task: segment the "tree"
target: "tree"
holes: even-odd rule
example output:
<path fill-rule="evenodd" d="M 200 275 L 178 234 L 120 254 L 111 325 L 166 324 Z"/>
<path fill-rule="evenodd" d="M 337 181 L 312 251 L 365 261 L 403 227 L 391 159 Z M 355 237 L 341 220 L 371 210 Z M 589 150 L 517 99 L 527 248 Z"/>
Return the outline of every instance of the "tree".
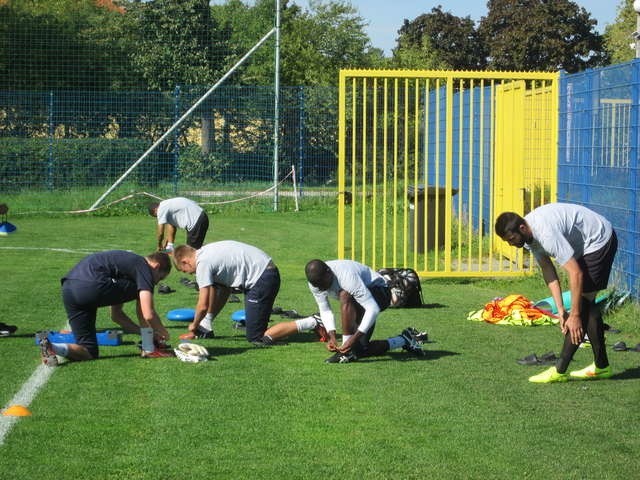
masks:
<path fill-rule="evenodd" d="M 156 0 L 148 2 L 129 2 L 125 8 L 132 24 L 134 45 L 131 55 L 134 66 L 139 70 L 152 89 L 172 91 L 177 85 L 206 85 L 216 79 L 224 68 L 228 51 L 225 32 L 219 30 L 212 16 L 207 0 Z"/>
<path fill-rule="evenodd" d="M 350 4 L 341 0 L 335 1 L 309 0 L 309 11 L 302 12 L 298 7 L 292 7 L 285 17 L 282 30 L 282 74 L 281 83 L 289 85 L 337 85 L 340 69 L 351 68 L 372 68 L 383 64 L 382 51 L 371 47 L 370 39 L 365 31 L 366 22 Z"/>
<path fill-rule="evenodd" d="M 606 49 L 610 57 L 612 63 L 622 63 L 631 60 L 635 57 L 635 48 L 629 45 L 636 41 L 633 37 L 632 32 L 637 31 L 636 25 L 637 15 L 633 7 L 633 0 L 622 0 L 618 8 L 616 20 L 613 24 L 606 26 L 604 36 Z"/>
<path fill-rule="evenodd" d="M 442 12 L 442 6 L 432 8 L 431 13 L 421 15 L 410 21 L 405 19 L 403 26 L 399 30 L 398 46 L 394 51 L 394 59 L 396 64 L 403 68 L 417 68 L 471 70 L 482 69 L 486 63 L 486 54 L 473 21 L 469 16 L 462 18 L 456 16 L 448 12 Z"/>
<path fill-rule="evenodd" d="M 535 70 L 552 71 L 562 68 L 571 73 L 608 64 L 608 57 L 604 49 L 603 37 L 595 31 L 596 22 L 584 8 L 569 0 L 489 0 L 487 4 L 489 14 L 481 19 L 479 31 L 489 53 L 488 68 L 500 70 Z"/>
<path fill-rule="evenodd" d="M 285 0 L 281 1 L 281 42 L 280 47 L 281 85 L 336 85 L 340 68 L 370 68 L 384 65 L 382 51 L 371 47 L 370 40 L 365 31 L 366 22 L 351 5 L 341 0 L 334 1 L 311 0 L 308 10 L 304 10 L 294 3 Z M 211 7 L 214 15 L 220 25 L 227 25 L 232 34 L 231 43 L 237 56 L 247 52 L 261 38 L 274 27 L 275 0 L 258 0 L 251 6 L 240 0 L 228 0 L 224 4 Z M 240 83 L 247 85 L 269 85 L 273 83 L 274 73 L 274 36 L 241 68 Z"/>
<path fill-rule="evenodd" d="M 210 85 L 220 78 L 227 66 L 229 50 L 228 32 L 219 28 L 211 13 L 208 0 L 155 0 L 151 2 L 128 2 L 127 13 L 133 34 L 134 46 L 131 53 L 132 63 L 145 79 L 150 88 L 165 91 L 173 91 L 177 86 Z M 210 153 L 213 141 L 212 110 L 206 103 L 201 110 L 201 141 L 203 154 Z"/>
<path fill-rule="evenodd" d="M 123 12 L 104 0 L 98 3 L 85 1 L 59 0 L 36 0 L 26 1 L 8 0 L 0 3 L 0 89 L 31 90 L 66 89 L 97 90 L 111 89 L 116 85 L 129 87 L 139 81 L 117 42 L 108 33 L 109 27 L 123 18 Z"/>

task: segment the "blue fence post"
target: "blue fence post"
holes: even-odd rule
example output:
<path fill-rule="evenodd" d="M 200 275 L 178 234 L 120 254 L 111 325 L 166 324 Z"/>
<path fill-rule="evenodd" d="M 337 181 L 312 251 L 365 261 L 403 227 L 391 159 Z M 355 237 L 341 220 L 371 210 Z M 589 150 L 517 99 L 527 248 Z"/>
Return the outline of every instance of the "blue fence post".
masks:
<path fill-rule="evenodd" d="M 54 131 L 54 116 L 53 112 L 54 106 L 54 95 L 53 91 L 49 91 L 48 114 L 49 138 L 49 146 L 47 166 L 46 187 L 48 190 L 52 190 L 54 186 L 53 177 L 53 173 L 54 155 L 53 151 Z"/>
<path fill-rule="evenodd" d="M 178 128 L 174 134 L 173 151 L 173 182 L 174 194 L 177 194 L 178 190 L 179 174 L 179 167 L 180 151 L 179 142 L 180 128 Z M 174 90 L 174 123 L 177 122 L 180 117 L 180 98 L 181 90 L 179 85 L 177 85 Z"/>

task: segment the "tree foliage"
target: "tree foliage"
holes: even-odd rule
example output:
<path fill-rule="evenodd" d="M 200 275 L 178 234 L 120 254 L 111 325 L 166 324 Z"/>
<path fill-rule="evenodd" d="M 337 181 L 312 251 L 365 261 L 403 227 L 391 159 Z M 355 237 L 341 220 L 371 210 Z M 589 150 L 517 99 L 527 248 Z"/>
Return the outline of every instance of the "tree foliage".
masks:
<path fill-rule="evenodd" d="M 341 0 L 325 2 L 317 0 L 310 0 L 309 11 L 302 11 L 297 7 L 292 7 L 286 16 L 282 36 L 282 81 L 289 85 L 333 85 L 337 83 L 339 70 L 346 68 L 372 68 L 382 65 L 382 52 L 371 47 L 370 39 L 365 31 L 366 22 L 350 4 Z"/>
<path fill-rule="evenodd" d="M 618 7 L 616 19 L 614 23 L 606 27 L 604 35 L 606 49 L 611 58 L 612 63 L 620 63 L 632 60 L 635 56 L 635 49 L 631 44 L 635 42 L 633 32 L 640 30 L 637 27 L 637 15 L 633 8 L 633 0 L 622 0 Z"/>
<path fill-rule="evenodd" d="M 394 60 L 401 65 L 416 68 L 432 67 L 462 69 L 481 69 L 525 71 L 537 70 L 552 71 L 563 68 L 569 72 L 573 72 L 606 64 L 609 58 L 604 49 L 603 38 L 595 29 L 596 22 L 584 8 L 569 0 L 487 0 L 487 16 L 482 18 L 477 26 L 469 17 L 461 18 L 443 11 L 441 7 L 433 8 L 429 14 L 423 14 L 410 21 L 406 20 L 399 32 L 398 46 L 394 51 Z"/>
<path fill-rule="evenodd" d="M 123 45 L 118 36 L 112 36 L 107 32 L 124 17 L 119 9 L 110 9 L 89 1 L 51 0 L 35 0 L 25 1 L 10 0 L 0 3 L 0 89 L 44 90 L 49 89 L 79 89 L 92 90 L 137 84 L 139 79 L 127 61 L 126 50 L 130 45 Z"/>
<path fill-rule="evenodd" d="M 489 54 L 488 68 L 500 70 L 540 70 L 551 71 L 562 68 L 571 73 L 589 68 L 605 65 L 608 59 L 604 49 L 602 36 L 595 31 L 596 22 L 584 8 L 569 0 L 489 0 L 487 4 L 489 14 L 480 21 L 479 31 Z"/>
<path fill-rule="evenodd" d="M 403 25 L 399 31 L 398 47 L 394 51 L 396 63 L 403 68 L 409 67 L 466 70 L 484 68 L 486 61 L 486 53 L 473 21 L 469 16 L 462 18 L 455 16 L 449 12 L 442 12 L 442 6 L 432 8 L 431 13 L 421 15 L 411 21 L 405 19 Z"/>
<path fill-rule="evenodd" d="M 132 41 L 136 48 L 131 53 L 132 63 L 145 79 L 151 89 L 170 90 L 180 84 L 208 84 L 218 77 L 223 68 L 228 47 L 224 30 L 219 29 L 211 14 L 208 0 L 155 0 L 143 3 L 134 2 L 127 5 L 127 15 L 132 26 Z"/>

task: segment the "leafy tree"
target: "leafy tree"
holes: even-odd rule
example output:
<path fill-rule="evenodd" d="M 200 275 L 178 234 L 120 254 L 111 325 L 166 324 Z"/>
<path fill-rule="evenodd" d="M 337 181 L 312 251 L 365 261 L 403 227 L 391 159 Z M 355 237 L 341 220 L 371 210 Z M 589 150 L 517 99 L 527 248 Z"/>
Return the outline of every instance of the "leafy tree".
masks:
<path fill-rule="evenodd" d="M 219 30 L 212 16 L 207 0 L 156 0 L 148 2 L 128 2 L 126 8 L 133 31 L 132 40 L 136 43 L 131 55 L 133 64 L 141 73 L 151 88 L 161 90 L 173 90 L 176 85 L 185 85 L 208 84 L 219 76 L 225 65 L 228 46 L 225 41 L 225 33 Z"/>
<path fill-rule="evenodd" d="M 350 4 L 341 0 L 333 1 L 311 0 L 308 11 L 304 11 L 297 5 L 285 0 L 281 3 L 281 40 L 280 49 L 281 85 L 337 85 L 339 70 L 343 68 L 369 68 L 381 65 L 383 56 L 381 51 L 371 47 L 369 38 L 364 30 L 366 24 L 364 20 Z M 274 0 L 257 0 L 252 8 L 239 0 L 230 0 L 223 5 L 214 8 L 214 15 L 220 23 L 229 24 L 232 31 L 232 44 L 236 46 L 238 53 L 247 51 L 274 26 Z M 243 70 L 240 81 L 244 84 L 272 84 L 274 76 L 273 37 L 265 48 L 259 50 Z"/>
<path fill-rule="evenodd" d="M 473 21 L 469 16 L 462 18 L 456 16 L 448 12 L 442 12 L 442 6 L 432 8 L 431 13 L 421 15 L 410 21 L 405 19 L 403 26 L 399 30 L 398 46 L 394 51 L 394 59 L 396 64 L 403 68 L 456 69 L 456 70 L 481 69 L 486 65 L 486 54 Z"/>
<path fill-rule="evenodd" d="M 122 11 L 116 8 L 107 8 L 106 1 L 98 2 L 63 0 L 34 0 L 28 1 L 8 0 L 0 3 L 0 88 L 32 90 L 65 89 L 101 90 L 127 85 L 136 84 L 139 80 L 128 64 L 118 42 L 110 42 L 115 38 L 107 34 L 108 28 L 123 17 Z"/>
<path fill-rule="evenodd" d="M 622 63 L 631 60 L 635 57 L 635 49 L 629 45 L 635 42 L 632 32 L 637 31 L 637 14 L 633 7 L 633 0 L 622 0 L 618 7 L 616 21 L 605 28 L 604 36 L 606 49 L 610 56 L 612 63 Z"/>
<path fill-rule="evenodd" d="M 595 31 L 596 22 L 584 8 L 569 0 L 487 0 L 488 14 L 481 19 L 479 31 L 489 53 L 488 68 L 500 70 L 537 70 L 552 71 L 562 67 L 570 73 L 607 64 L 608 56 L 604 50 L 603 37 Z"/>

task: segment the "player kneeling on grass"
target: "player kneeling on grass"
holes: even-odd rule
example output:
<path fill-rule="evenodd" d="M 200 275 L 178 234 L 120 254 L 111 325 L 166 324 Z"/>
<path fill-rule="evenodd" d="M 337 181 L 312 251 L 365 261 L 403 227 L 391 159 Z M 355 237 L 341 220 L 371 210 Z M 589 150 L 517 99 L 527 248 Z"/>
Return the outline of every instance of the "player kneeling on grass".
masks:
<path fill-rule="evenodd" d="M 142 337 L 143 356 L 154 357 L 171 355 L 154 348 L 154 344 L 166 341 L 169 335 L 154 308 L 153 293 L 155 285 L 169 274 L 171 269 L 170 257 L 165 253 L 156 252 L 144 257 L 127 251 L 113 250 L 88 255 L 77 264 L 61 279 L 63 301 L 76 343 L 50 343 L 45 332 L 40 332 L 39 337 L 43 363 L 50 366 L 57 366 L 56 355 L 73 360 L 90 360 L 98 358 L 99 354 L 96 327 L 96 316 L 98 307 L 111 306 L 111 319 L 123 328 L 126 333 L 140 333 Z M 123 304 L 136 299 L 136 310 L 140 325 L 135 324 L 123 309 Z"/>
<path fill-rule="evenodd" d="M 420 332 L 409 326 L 400 335 L 384 340 L 371 340 L 378 314 L 390 305 L 391 291 L 384 278 L 377 272 L 367 266 L 351 260 L 334 260 L 326 262 L 316 259 L 307 263 L 305 271 L 309 286 L 319 308 L 320 316 L 328 335 L 328 349 L 337 353 L 327 359 L 326 363 L 349 363 L 363 357 L 381 355 L 390 350 L 402 348 L 419 356 L 425 355 L 421 345 L 426 337 L 426 332 Z M 342 344 L 337 346 L 335 320 L 329 301 L 329 296 L 340 300 L 342 335 Z"/>
<path fill-rule="evenodd" d="M 577 379 L 598 379 L 609 378 L 612 374 L 605 348 L 604 325 L 599 306 L 594 302 L 598 291 L 606 288 L 617 248 L 617 237 L 611 223 L 600 215 L 582 206 L 562 203 L 552 203 L 536 208 L 524 217 L 514 212 L 504 212 L 496 219 L 495 233 L 512 246 L 530 250 L 540 267 L 558 310 L 561 329 L 565 337 L 560 357 L 556 365 L 528 379 L 534 383 L 550 383 L 567 381 L 569 377 Z M 594 362 L 583 369 L 566 373 L 570 362 L 587 332 L 592 347 Z M 567 312 L 563 306 L 561 285 L 551 257 L 567 271 L 571 296 L 571 309 Z"/>
<path fill-rule="evenodd" d="M 188 327 L 189 333 L 180 336 L 181 339 L 206 338 L 214 338 L 213 321 L 225 305 L 232 290 L 244 293 L 246 336 L 248 341 L 259 347 L 273 345 L 275 340 L 306 330 L 314 330 L 318 333 L 323 327 L 314 316 L 294 321 L 280 323 L 268 328 L 268 323 L 281 282 L 279 271 L 269 255 L 254 246 L 240 242 L 228 240 L 210 243 L 197 250 L 187 245 L 182 245 L 176 248 L 173 255 L 176 268 L 184 273 L 195 274 L 199 292 L 194 318 Z"/>

